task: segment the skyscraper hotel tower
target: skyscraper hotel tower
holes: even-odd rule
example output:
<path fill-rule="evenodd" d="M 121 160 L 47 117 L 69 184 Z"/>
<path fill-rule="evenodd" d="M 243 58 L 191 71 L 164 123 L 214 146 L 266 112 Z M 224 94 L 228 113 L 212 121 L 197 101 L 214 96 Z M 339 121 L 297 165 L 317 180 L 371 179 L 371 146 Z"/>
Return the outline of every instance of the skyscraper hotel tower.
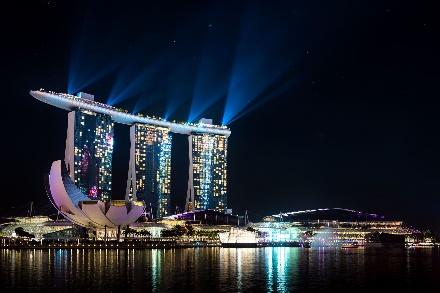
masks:
<path fill-rule="evenodd" d="M 188 137 L 189 147 L 189 175 L 187 197 L 187 210 L 202 210 L 211 209 L 223 212 L 227 211 L 227 137 L 224 135 L 205 133 L 200 133 L 194 132 Z M 208 119 L 202 119 L 199 123 L 206 124 L 212 124 L 212 120 Z"/>
<path fill-rule="evenodd" d="M 79 188 L 81 192 L 93 199 L 107 200 L 111 199 L 112 169 L 113 137 L 113 132 L 114 124 L 110 116 L 81 109 L 77 109 L 68 113 L 68 124 L 65 155 L 65 161 L 68 173 L 72 179 Z M 93 100 L 93 96 L 80 93 L 80 97 Z"/>
<path fill-rule="evenodd" d="M 112 185 L 113 130 L 115 122 L 130 125 L 130 137 L 131 143 L 129 167 L 125 199 L 128 214 L 133 206 L 145 205 L 151 218 L 161 218 L 170 214 L 171 182 L 171 157 L 172 133 L 188 135 L 189 147 L 189 166 L 186 211 L 211 209 L 227 213 L 227 141 L 231 131 L 225 126 L 213 125 L 211 119 L 202 119 L 197 123 L 180 123 L 147 116 L 130 114 L 125 110 L 97 102 L 92 95 L 80 93 L 76 96 L 61 93 L 49 92 L 42 90 L 29 92 L 36 99 L 68 111 L 68 125 L 65 156 L 65 166 L 68 171 L 57 178 L 63 167 L 57 160 L 53 165 L 52 185 L 55 199 L 69 197 L 76 206 L 70 207 L 79 215 L 74 221 L 85 221 L 81 213 L 94 209 L 94 214 L 98 214 L 98 209 L 106 215 L 108 202 L 115 208 L 123 205 L 117 201 L 111 201 Z M 66 209 L 65 216 L 74 219 Z M 55 203 L 56 208 L 62 209 L 62 205 Z M 104 219 L 99 226 L 106 226 Z"/>
<path fill-rule="evenodd" d="M 130 157 L 127 186 L 126 195 L 126 199 L 143 200 L 150 209 L 150 215 L 154 218 L 161 218 L 169 214 L 171 187 L 171 148 L 172 136 L 168 128 L 154 126 L 136 123 L 130 129 L 130 138 L 131 142 Z"/>

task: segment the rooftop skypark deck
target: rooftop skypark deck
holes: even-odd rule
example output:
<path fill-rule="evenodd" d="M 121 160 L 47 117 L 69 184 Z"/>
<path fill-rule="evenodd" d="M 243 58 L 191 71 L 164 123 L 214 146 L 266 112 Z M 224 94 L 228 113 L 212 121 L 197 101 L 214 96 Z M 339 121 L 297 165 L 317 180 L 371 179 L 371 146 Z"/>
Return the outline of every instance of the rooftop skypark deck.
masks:
<path fill-rule="evenodd" d="M 118 108 L 91 100 L 78 97 L 73 95 L 62 93 L 57 93 L 41 89 L 29 92 L 35 98 L 43 102 L 62 109 L 70 111 L 79 108 L 111 116 L 114 121 L 118 123 L 130 125 L 137 123 L 147 124 L 152 125 L 169 128 L 171 132 L 183 134 L 190 134 L 194 132 L 221 135 L 228 137 L 231 133 L 230 129 L 225 126 L 216 125 L 201 123 L 191 123 L 171 122 L 161 118 L 146 116 L 139 114 L 137 115 L 128 113 L 128 111 L 123 109 Z"/>

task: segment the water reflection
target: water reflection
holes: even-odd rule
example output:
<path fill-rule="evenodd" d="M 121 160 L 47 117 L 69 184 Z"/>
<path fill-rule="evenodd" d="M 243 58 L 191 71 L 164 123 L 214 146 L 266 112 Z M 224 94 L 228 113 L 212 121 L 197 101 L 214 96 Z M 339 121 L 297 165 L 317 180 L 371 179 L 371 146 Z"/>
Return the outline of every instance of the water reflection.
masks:
<path fill-rule="evenodd" d="M 153 249 L 151 252 L 151 274 L 152 290 L 156 292 L 159 286 L 161 267 L 160 268 L 161 262 L 160 263 L 161 252 L 157 250 L 159 249 Z"/>
<path fill-rule="evenodd" d="M 276 248 L 264 248 L 265 269 L 266 289 L 267 292 L 287 292 L 292 291 L 297 277 L 298 260 L 298 256 L 301 251 L 302 250 L 285 247 L 280 247 Z"/>
<path fill-rule="evenodd" d="M 171 291 L 184 292 L 190 290 L 194 292 L 232 291 L 236 292 L 251 291 L 286 292 L 308 290 L 333 290 L 350 289 L 363 291 L 388 289 L 393 290 L 401 289 L 406 291 L 416 289 L 421 291 L 425 288 L 440 291 L 440 285 L 435 281 L 440 272 L 440 250 L 370 250 L 358 249 L 348 250 L 326 249 L 308 249 L 281 247 L 279 248 L 254 248 L 232 249 L 218 248 L 127 250 L 103 250 L 66 249 L 40 250 L 0 250 L 0 281 L 3 291 L 10 291 L 14 288 L 30 290 L 58 291 L 63 288 L 69 291 L 95 290 L 104 291 L 149 291 L 158 292 Z"/>

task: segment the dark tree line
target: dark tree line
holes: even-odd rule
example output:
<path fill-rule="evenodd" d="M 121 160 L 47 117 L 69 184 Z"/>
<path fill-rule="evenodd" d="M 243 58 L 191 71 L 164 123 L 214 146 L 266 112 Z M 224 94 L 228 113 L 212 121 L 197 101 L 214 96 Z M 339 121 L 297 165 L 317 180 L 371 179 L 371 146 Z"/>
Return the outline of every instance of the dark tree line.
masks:
<path fill-rule="evenodd" d="M 17 227 L 15 230 L 16 235 L 20 237 L 33 238 L 35 238 L 35 235 L 30 233 L 26 231 L 21 227 Z"/>

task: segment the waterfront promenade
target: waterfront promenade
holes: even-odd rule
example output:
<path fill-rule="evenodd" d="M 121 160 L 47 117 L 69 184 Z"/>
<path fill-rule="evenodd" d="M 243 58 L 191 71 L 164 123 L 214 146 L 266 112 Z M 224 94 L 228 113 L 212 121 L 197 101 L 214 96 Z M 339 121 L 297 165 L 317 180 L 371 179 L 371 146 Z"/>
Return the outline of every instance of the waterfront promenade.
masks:
<path fill-rule="evenodd" d="M 189 239 L 174 237 L 169 237 L 165 238 L 160 238 L 140 239 L 120 241 L 112 240 L 107 241 L 95 240 L 73 240 L 69 241 L 57 240 L 45 240 L 37 241 L 15 238 L 0 238 L 0 248 L 17 249 L 52 249 L 57 248 L 66 249 L 70 248 L 81 249 L 145 249 L 168 248 L 180 248 L 203 247 L 217 247 L 221 246 L 220 241 L 215 239 Z"/>

